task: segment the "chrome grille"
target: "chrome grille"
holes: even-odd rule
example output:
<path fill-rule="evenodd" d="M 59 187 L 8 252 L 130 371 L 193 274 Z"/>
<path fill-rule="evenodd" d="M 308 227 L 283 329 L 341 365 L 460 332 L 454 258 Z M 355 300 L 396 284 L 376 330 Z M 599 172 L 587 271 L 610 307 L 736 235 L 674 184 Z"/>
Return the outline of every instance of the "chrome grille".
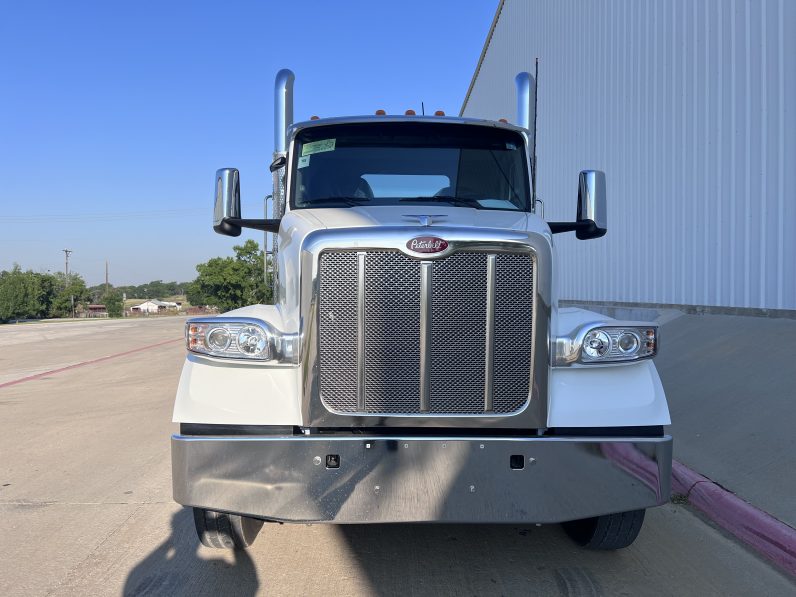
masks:
<path fill-rule="evenodd" d="M 528 400 L 531 366 L 533 303 L 533 260 L 528 253 L 459 252 L 444 258 L 422 261 L 392 250 L 348 251 L 322 252 L 319 264 L 319 373 L 321 402 L 332 412 L 374 414 L 457 414 L 466 415 L 507 414 L 520 410 Z M 428 378 L 421 374 L 423 358 L 429 370 Z M 421 321 L 423 312 L 427 313 L 427 329 Z"/>

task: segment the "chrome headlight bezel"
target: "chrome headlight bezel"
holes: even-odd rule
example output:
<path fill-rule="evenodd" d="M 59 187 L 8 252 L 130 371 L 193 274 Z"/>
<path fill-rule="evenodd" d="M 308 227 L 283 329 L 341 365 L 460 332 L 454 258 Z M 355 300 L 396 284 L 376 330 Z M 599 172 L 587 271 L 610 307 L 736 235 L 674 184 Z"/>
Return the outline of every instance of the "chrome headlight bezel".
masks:
<path fill-rule="evenodd" d="M 294 365 L 298 363 L 298 334 L 285 334 L 264 320 L 246 317 L 222 317 L 196 318 L 188 320 L 185 325 L 186 348 L 190 353 L 212 358 L 269 364 Z M 219 342 L 210 342 L 212 336 L 221 337 Z M 240 343 L 243 343 L 252 350 L 245 350 Z"/>
<path fill-rule="evenodd" d="M 570 334 L 556 337 L 553 353 L 554 357 L 553 366 L 558 367 L 630 364 L 656 356 L 659 344 L 659 335 L 658 326 L 640 322 L 596 322 L 580 326 Z M 607 336 L 607 348 L 602 355 L 597 356 L 584 349 L 591 338 L 599 335 L 603 347 Z"/>

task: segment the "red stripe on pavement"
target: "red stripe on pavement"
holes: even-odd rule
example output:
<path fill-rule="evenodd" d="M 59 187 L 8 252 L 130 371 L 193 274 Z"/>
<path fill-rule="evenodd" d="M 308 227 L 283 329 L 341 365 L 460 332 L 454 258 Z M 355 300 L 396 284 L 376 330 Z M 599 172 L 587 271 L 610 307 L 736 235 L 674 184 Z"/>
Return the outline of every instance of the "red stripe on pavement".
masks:
<path fill-rule="evenodd" d="M 672 486 L 674 491 L 686 495 L 690 504 L 699 510 L 721 527 L 734 535 L 760 554 L 796 578 L 796 530 L 767 513 L 756 508 L 729 491 L 677 461 L 673 461 L 672 470 Z"/>
<path fill-rule="evenodd" d="M 73 369 L 109 360 L 143 351 L 183 340 L 183 338 L 169 340 L 123 352 L 94 359 L 74 364 L 60 368 L 29 376 L 3 383 L 0 383 L 0 388 L 6 387 L 52 375 Z"/>

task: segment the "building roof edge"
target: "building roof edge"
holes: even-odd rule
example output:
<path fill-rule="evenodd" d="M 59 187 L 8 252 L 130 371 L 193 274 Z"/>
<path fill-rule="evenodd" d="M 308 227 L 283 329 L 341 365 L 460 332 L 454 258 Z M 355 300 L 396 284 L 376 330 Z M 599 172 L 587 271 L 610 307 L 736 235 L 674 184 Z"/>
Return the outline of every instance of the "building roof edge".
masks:
<path fill-rule="evenodd" d="M 500 0 L 498 5 L 488 33 L 474 73 L 467 91 L 461 108 L 459 112 L 459 117 L 463 116 L 465 110 L 479 73 L 489 46 L 499 18 L 505 3 L 505 0 Z"/>

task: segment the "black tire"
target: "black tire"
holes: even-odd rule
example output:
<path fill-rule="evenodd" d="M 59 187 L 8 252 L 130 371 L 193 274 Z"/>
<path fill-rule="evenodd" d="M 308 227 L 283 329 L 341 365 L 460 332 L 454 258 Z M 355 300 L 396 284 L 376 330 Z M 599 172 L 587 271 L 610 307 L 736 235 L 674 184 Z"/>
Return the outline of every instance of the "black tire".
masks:
<path fill-rule="evenodd" d="M 263 520 L 197 508 L 193 508 L 194 519 L 196 531 L 200 541 L 204 546 L 212 548 L 241 550 L 247 548 L 253 544 L 263 524 Z"/>
<path fill-rule="evenodd" d="M 615 550 L 625 548 L 631 545 L 637 537 L 641 529 L 645 514 L 645 510 L 638 510 L 606 515 L 563 523 L 564 529 L 573 540 L 586 549 L 601 550 Z"/>

